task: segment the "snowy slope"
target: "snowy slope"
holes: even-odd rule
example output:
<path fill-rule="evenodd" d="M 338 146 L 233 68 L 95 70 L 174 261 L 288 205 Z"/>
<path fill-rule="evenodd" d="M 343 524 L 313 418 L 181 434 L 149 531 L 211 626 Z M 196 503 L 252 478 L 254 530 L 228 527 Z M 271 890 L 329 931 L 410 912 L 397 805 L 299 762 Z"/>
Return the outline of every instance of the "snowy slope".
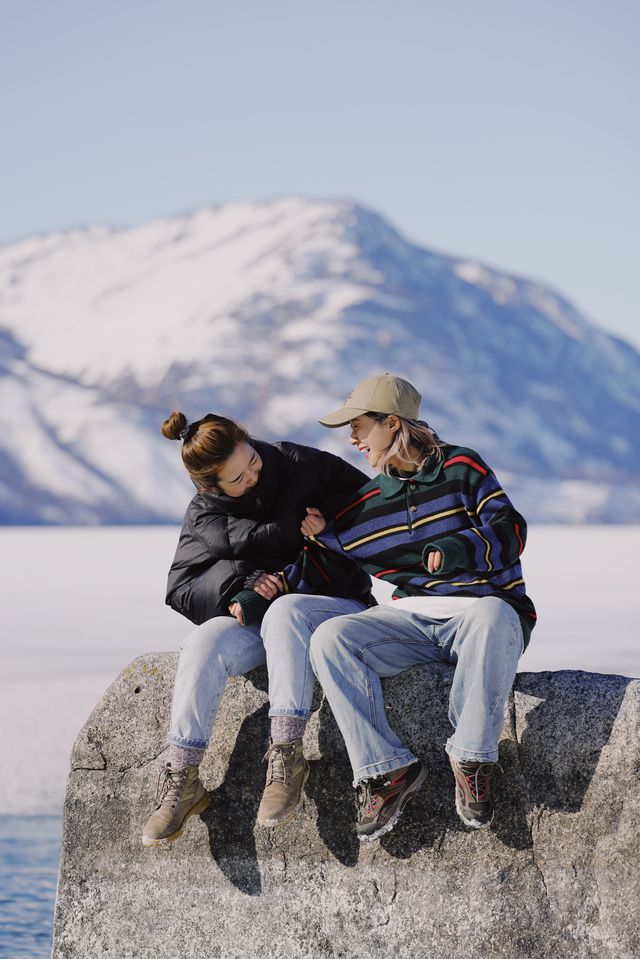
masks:
<path fill-rule="evenodd" d="M 147 652 L 176 650 L 191 628 L 187 620 L 164 607 L 164 581 L 178 536 L 178 528 L 0 530 L 0 552 L 14 561 L 3 573 L 3 585 L 12 602 L 0 604 L 0 728 L 12 731 L 0 755 L 0 814 L 56 814 L 62 809 L 71 748 L 80 728 L 108 685 L 133 658 Z M 520 671 L 578 669 L 640 677 L 640 652 L 637 641 L 637 592 L 634 558 L 637 548 L 638 528 L 592 526 L 571 528 L 537 526 L 530 530 L 524 558 L 524 576 L 541 618 L 519 666 Z M 596 588 L 585 589 L 585 582 L 593 583 L 593 557 L 615 556 L 617 561 L 599 569 Z M 375 582 L 377 598 L 383 603 L 391 591 L 389 583 Z M 22 571 L 29 568 L 28 581 Z"/>
<path fill-rule="evenodd" d="M 233 414 L 264 438 L 290 438 L 345 452 L 345 436 L 317 427 L 317 417 L 342 401 L 358 378 L 388 369 L 410 378 L 423 391 L 423 413 L 443 437 L 475 446 L 498 470 L 519 505 L 531 519 L 625 521 L 640 518 L 640 454 L 632 440 L 640 433 L 640 356 L 632 347 L 596 329 L 565 300 L 545 285 L 499 273 L 482 265 L 433 253 L 408 243 L 379 216 L 350 203 L 295 199 L 237 204 L 153 222 L 127 231 L 94 228 L 31 238 L 0 249 L 0 408 L 7 425 L 0 434 L 0 519 L 5 522 L 148 522 L 180 518 L 191 490 L 181 467 L 178 447 L 159 437 L 158 425 L 171 409 L 180 408 L 193 418 L 209 410 Z"/>

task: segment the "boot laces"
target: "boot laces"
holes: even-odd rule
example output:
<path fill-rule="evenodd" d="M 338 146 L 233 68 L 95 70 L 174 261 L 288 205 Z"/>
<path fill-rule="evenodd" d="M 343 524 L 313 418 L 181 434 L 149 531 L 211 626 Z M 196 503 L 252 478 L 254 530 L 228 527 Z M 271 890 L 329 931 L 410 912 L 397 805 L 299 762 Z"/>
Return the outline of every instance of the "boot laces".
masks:
<path fill-rule="evenodd" d="M 494 774 L 497 768 L 502 772 L 502 768 L 497 762 L 476 764 L 472 762 L 460 762 L 460 768 L 471 791 L 474 802 L 482 802 L 486 800 L 487 796 L 489 781 Z"/>
<path fill-rule="evenodd" d="M 363 815 L 370 815 L 372 811 L 371 792 L 370 783 L 367 781 L 358 785 L 356 792 L 356 801 L 358 812 L 358 818 L 361 819 Z"/>
<path fill-rule="evenodd" d="M 287 785 L 288 781 L 292 776 L 294 756 L 294 750 L 291 744 L 287 743 L 273 743 L 265 753 L 264 760 L 268 761 L 267 780 L 267 785 L 276 782 Z"/>
<path fill-rule="evenodd" d="M 164 804 L 169 804 L 174 809 L 187 777 L 187 769 L 181 770 L 173 770 L 168 762 L 160 772 L 157 783 L 156 794 L 156 808 L 158 809 Z"/>
<path fill-rule="evenodd" d="M 385 781 L 385 777 L 377 777 L 360 783 L 359 783 L 356 790 L 356 803 L 360 818 L 363 814 L 369 816 L 375 812 L 376 800 L 374 794 L 376 786 L 384 785 Z"/>

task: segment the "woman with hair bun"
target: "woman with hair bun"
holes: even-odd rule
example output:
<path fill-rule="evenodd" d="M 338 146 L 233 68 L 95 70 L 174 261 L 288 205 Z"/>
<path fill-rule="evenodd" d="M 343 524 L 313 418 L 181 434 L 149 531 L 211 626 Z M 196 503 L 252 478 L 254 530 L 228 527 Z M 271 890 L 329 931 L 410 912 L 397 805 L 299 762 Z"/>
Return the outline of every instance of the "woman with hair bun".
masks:
<path fill-rule="evenodd" d="M 297 558 L 305 538 L 323 530 L 325 521 L 366 478 L 359 470 L 330 453 L 287 442 L 271 444 L 250 437 L 243 427 L 231 419 L 211 413 L 191 423 L 177 410 L 162 425 L 163 436 L 182 443 L 182 460 L 197 490 L 187 509 L 168 580 L 166 603 L 198 626 L 182 645 L 174 689 L 169 733 L 170 759 L 160 776 L 155 809 L 145 825 L 142 840 L 145 846 L 165 845 L 180 836 L 188 817 L 206 809 L 210 799 L 199 778 L 199 766 L 208 742 L 227 677 L 242 674 L 267 661 L 269 676 L 271 739 L 266 793 L 269 801 L 269 826 L 292 817 L 299 803 L 308 768 L 302 752 L 302 736 L 310 710 L 314 681 L 307 648 L 281 642 L 278 630 L 260 632 L 262 605 L 278 595 L 280 580 L 275 574 Z M 329 597 L 314 597 L 312 616 L 317 625 L 328 616 L 361 611 L 371 603 L 370 578 L 364 574 L 340 582 Z"/>

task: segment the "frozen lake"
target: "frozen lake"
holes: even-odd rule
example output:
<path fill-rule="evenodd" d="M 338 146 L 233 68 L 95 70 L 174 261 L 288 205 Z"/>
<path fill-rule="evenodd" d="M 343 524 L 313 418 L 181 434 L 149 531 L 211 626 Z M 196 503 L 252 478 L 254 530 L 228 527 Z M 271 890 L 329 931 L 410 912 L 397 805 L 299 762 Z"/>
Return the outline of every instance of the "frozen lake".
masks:
<path fill-rule="evenodd" d="M 119 528 L 0 528 L 3 569 L 0 603 L 0 722 L 6 746 L 0 753 L 0 814 L 61 813 L 70 748 L 79 730 L 106 687 L 130 660 L 147 651 L 174 650 L 192 625 L 164 605 L 164 585 L 179 531 L 173 527 Z M 601 527 L 532 526 L 523 562 L 528 591 L 537 606 L 540 621 L 520 665 L 521 671 L 578 669 L 640 677 L 640 593 L 633 570 L 640 543 L 640 527 Z"/>

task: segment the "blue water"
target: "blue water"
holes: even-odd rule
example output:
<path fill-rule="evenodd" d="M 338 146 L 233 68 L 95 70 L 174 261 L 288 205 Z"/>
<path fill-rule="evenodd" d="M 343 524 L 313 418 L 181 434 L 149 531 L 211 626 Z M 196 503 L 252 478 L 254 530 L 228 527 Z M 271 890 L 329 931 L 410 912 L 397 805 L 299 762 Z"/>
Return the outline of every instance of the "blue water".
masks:
<path fill-rule="evenodd" d="M 0 959 L 49 959 L 51 953 L 53 916 L 60 854 L 62 822 L 61 817 L 51 816 L 20 817 L 16 816 L 0 816 Z"/>

